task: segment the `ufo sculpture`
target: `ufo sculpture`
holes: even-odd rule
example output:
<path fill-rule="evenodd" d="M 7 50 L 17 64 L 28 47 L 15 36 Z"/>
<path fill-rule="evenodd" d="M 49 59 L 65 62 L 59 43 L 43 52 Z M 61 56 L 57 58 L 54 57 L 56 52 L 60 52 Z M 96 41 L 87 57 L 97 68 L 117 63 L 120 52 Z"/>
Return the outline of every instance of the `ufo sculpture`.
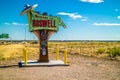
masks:
<path fill-rule="evenodd" d="M 36 11 L 33 10 L 39 5 L 36 4 L 32 6 L 31 6 L 28 4 L 24 6 L 24 8 L 20 14 L 20 15 L 27 14 L 28 20 L 29 31 L 34 33 L 37 37 L 39 41 L 39 50 L 40 48 L 39 55 L 39 59 L 36 61 L 41 62 L 49 62 L 48 51 L 48 40 L 52 34 L 58 31 L 59 31 L 59 26 L 64 26 L 62 27 L 66 28 L 66 26 L 59 16 L 48 16 L 45 12 L 44 14 L 40 14 Z"/>

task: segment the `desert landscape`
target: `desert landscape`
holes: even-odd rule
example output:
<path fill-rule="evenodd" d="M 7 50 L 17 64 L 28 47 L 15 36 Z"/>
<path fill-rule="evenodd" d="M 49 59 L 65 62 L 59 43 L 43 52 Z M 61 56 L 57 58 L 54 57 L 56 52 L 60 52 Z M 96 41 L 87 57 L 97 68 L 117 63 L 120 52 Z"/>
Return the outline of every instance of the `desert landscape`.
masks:
<path fill-rule="evenodd" d="M 65 1 L 57 0 L 52 1 L 50 0 L 44 0 L 46 1 L 40 0 L 0 0 L 0 11 L 1 9 L 0 16 L 0 80 L 120 80 L 120 0 L 63 0 Z"/>
<path fill-rule="evenodd" d="M 86 42 L 82 41 L 84 42 L 49 42 L 48 46 L 49 50 L 49 59 L 51 60 L 55 60 L 56 50 L 56 49 L 59 44 L 59 48 L 60 60 L 64 60 L 63 59 L 64 50 L 67 49 L 68 59 L 69 66 L 49 66 L 29 67 L 25 67 L 19 68 L 17 63 L 23 60 L 23 48 L 26 48 L 28 52 L 28 59 L 31 60 L 37 60 L 39 56 L 39 47 L 38 43 L 34 44 L 30 43 L 21 43 L 5 44 L 1 44 L 0 47 L 0 80 L 120 80 L 120 42 L 104 42 L 94 41 Z"/>

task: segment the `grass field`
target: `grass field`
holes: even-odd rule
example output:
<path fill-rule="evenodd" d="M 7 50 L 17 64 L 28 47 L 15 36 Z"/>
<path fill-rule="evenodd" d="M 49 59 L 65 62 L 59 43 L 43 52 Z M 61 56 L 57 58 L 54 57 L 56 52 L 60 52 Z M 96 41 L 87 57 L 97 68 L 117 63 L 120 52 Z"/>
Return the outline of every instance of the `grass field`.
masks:
<path fill-rule="evenodd" d="M 55 59 L 55 56 L 57 46 L 59 46 L 60 54 L 61 55 L 63 55 L 65 49 L 69 50 L 68 51 L 68 54 L 71 55 L 81 55 L 94 57 L 101 58 L 115 59 L 119 60 L 120 58 L 120 42 L 49 42 L 48 46 L 49 52 L 49 56 L 53 54 Z M 17 59 L 17 58 L 22 59 L 23 53 L 23 48 L 26 48 L 28 52 L 29 58 L 29 59 L 33 59 L 38 58 L 39 54 L 39 45 L 37 44 L 31 44 L 29 43 L 25 44 L 19 43 L 17 44 L 12 44 L 4 45 L 0 45 L 0 60 L 4 60 Z M 50 58 L 54 58 L 52 57 L 50 57 Z"/>

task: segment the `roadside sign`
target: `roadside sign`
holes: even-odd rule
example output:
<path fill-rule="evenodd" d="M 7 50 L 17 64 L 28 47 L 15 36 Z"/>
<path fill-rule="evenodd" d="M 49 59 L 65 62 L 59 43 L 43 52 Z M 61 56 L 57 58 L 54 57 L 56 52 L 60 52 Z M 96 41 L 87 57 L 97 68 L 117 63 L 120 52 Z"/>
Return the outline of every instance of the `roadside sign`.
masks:
<path fill-rule="evenodd" d="M 1 38 L 9 38 L 9 34 L 1 34 Z"/>
<path fill-rule="evenodd" d="M 31 12 L 32 14 L 31 16 L 30 14 L 30 19 L 31 17 L 29 24 L 29 29 L 30 31 L 39 30 L 47 30 L 58 31 L 59 27 L 59 25 L 64 25 L 62 26 L 65 27 L 66 27 L 62 20 L 61 20 L 59 16 L 47 16 L 40 14 L 39 14 L 35 12 Z M 62 23 L 63 24 L 61 24 L 61 23 Z"/>
<path fill-rule="evenodd" d="M 2 35 L 0 35 L 0 38 L 2 38 Z"/>

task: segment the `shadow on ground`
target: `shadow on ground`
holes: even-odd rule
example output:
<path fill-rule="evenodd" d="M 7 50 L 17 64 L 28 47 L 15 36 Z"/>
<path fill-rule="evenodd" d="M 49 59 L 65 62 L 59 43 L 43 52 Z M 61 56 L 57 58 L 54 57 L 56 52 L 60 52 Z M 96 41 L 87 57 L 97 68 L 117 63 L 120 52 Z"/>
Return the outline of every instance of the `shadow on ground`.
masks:
<path fill-rule="evenodd" d="M 17 65 L 2 65 L 4 66 L 0 66 L 0 68 L 5 68 L 16 67 L 20 67 Z"/>

